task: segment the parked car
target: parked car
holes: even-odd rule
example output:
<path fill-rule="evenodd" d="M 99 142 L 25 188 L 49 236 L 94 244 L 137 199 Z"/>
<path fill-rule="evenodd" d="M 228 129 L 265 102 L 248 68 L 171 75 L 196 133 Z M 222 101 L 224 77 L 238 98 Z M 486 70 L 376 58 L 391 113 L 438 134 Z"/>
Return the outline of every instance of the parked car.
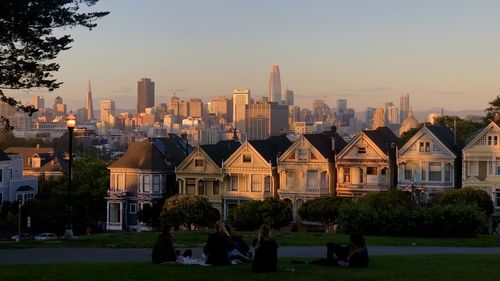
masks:
<path fill-rule="evenodd" d="M 20 236 L 18 234 L 11 236 L 11 240 L 13 241 L 17 241 L 22 240 L 20 241 L 29 240 L 33 240 L 34 238 L 32 234 L 30 233 L 22 233 L 21 235 L 21 239 L 17 238 Z"/>
<path fill-rule="evenodd" d="M 57 235 L 53 233 L 41 233 L 37 234 L 34 238 L 36 240 L 44 240 L 57 239 Z"/>

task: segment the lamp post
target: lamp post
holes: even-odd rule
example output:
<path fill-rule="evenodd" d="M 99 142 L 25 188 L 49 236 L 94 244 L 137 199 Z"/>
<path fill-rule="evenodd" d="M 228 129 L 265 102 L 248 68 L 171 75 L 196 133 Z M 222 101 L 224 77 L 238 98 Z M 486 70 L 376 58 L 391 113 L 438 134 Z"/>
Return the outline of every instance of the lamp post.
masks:
<path fill-rule="evenodd" d="M 72 220 L 73 212 L 72 207 L 73 209 L 72 194 L 72 166 L 73 158 L 72 147 L 73 131 L 76 124 L 76 118 L 71 112 L 66 121 L 69 133 L 69 160 L 68 169 L 69 173 L 68 190 L 68 198 L 69 212 L 68 223 L 65 232 L 65 238 L 73 238 L 73 233 Z"/>

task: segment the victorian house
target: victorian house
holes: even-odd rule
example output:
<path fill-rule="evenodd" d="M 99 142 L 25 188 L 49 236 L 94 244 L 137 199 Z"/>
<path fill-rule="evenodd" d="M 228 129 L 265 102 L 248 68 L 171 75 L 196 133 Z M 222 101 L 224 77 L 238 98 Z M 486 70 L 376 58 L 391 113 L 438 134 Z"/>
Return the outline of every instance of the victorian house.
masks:
<path fill-rule="evenodd" d="M 398 154 L 398 187 L 408 190 L 416 190 L 427 192 L 431 195 L 449 189 L 457 188 L 461 186 L 461 148 L 453 132 L 449 129 L 440 125 L 425 125 L 400 148 Z"/>
<path fill-rule="evenodd" d="M 23 176 L 23 160 L 21 154 L 7 154 L 0 150 L 0 206 L 6 201 L 14 202 L 17 201 L 22 203 L 22 204 L 33 199 L 38 192 L 38 181 L 37 177 L 31 176 Z"/>
<path fill-rule="evenodd" d="M 108 167 L 110 171 L 110 187 L 107 197 L 107 230 L 114 231 L 149 229 L 146 225 L 139 221 L 138 212 L 147 205 L 152 208 L 154 204 L 162 204 L 164 199 L 168 196 L 178 192 L 175 176 L 175 169 L 187 156 L 192 151 L 186 140 L 170 133 L 167 137 L 147 139 L 141 142 L 135 142 L 131 143 L 125 155 L 114 162 Z"/>
<path fill-rule="evenodd" d="M 297 210 L 305 201 L 316 198 L 335 194 L 337 174 L 335 164 L 336 154 L 340 152 L 347 144 L 343 138 L 334 130 L 315 134 L 305 134 L 300 136 L 278 159 L 278 170 L 280 182 L 280 187 L 278 190 L 279 197 L 284 200 L 291 200 L 293 207 L 294 218 Z"/>
<path fill-rule="evenodd" d="M 395 134 L 387 127 L 379 127 L 374 130 L 363 130 L 357 133 L 338 155 L 337 160 L 337 195 L 347 197 L 360 197 L 371 191 L 387 191 L 390 187 L 395 187 L 397 178 L 396 154 L 396 150 L 399 145 L 399 140 Z"/>
<path fill-rule="evenodd" d="M 486 191 L 491 197 L 495 207 L 495 214 L 500 214 L 500 128 L 496 123 L 492 122 L 490 124 L 467 139 L 466 144 L 462 151 L 463 155 L 462 176 L 462 187 L 469 187 Z"/>
<path fill-rule="evenodd" d="M 64 155 L 62 152 L 55 152 L 53 148 L 47 147 L 41 147 L 38 145 L 35 147 L 9 147 L 4 151 L 8 154 L 21 154 L 23 161 L 23 175 L 28 176 L 36 176 L 41 181 L 51 181 L 60 179 L 64 173 L 68 171 L 69 154 Z"/>
<path fill-rule="evenodd" d="M 236 140 L 226 140 L 220 141 L 216 144 L 208 145 L 202 145 L 195 147 L 189 155 L 176 169 L 177 180 L 180 194 L 198 195 L 206 197 L 212 206 L 218 210 L 222 215 L 222 205 L 223 199 L 222 195 L 224 190 L 224 179 L 223 162 L 231 156 L 242 144 Z"/>
<path fill-rule="evenodd" d="M 277 169 L 277 159 L 283 153 L 293 144 L 284 134 L 279 136 L 272 136 L 265 140 L 253 140 L 243 143 L 223 164 L 224 175 L 223 208 L 223 215 L 226 219 L 228 209 L 237 205 L 242 201 L 253 200 L 263 200 L 270 197 L 277 197 L 277 191 L 279 187 L 279 179 Z"/>

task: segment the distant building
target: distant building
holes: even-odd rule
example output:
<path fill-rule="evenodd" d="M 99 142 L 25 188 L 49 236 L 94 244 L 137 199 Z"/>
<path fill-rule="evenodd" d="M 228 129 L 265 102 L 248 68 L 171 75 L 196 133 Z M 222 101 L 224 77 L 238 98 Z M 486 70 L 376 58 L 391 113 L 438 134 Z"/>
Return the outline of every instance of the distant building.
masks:
<path fill-rule="evenodd" d="M 285 104 L 291 106 L 289 105 L 294 105 L 294 94 L 293 90 L 291 90 L 287 89 L 285 93 Z"/>
<path fill-rule="evenodd" d="M 408 118 L 410 107 L 410 99 L 409 94 L 407 94 L 405 95 L 400 97 L 400 121 L 402 122 Z"/>
<path fill-rule="evenodd" d="M 21 155 L 17 154 L 7 154 L 0 150 L 0 206 L 5 201 L 13 202 L 17 201 L 23 204 L 34 199 L 35 196 L 38 192 L 38 178 L 31 176 L 23 176 L 23 159 Z"/>
<path fill-rule="evenodd" d="M 232 122 L 233 118 L 233 100 L 230 98 L 223 96 L 219 97 L 212 97 L 209 103 L 210 104 L 208 108 L 208 110 L 210 114 L 214 114 L 217 116 L 223 117 L 228 122 Z"/>
<path fill-rule="evenodd" d="M 138 97 L 137 110 L 137 114 L 143 113 L 145 110 L 145 108 L 152 107 L 154 107 L 155 103 L 155 83 L 148 78 L 142 78 L 138 83 Z"/>
<path fill-rule="evenodd" d="M 401 135 L 405 132 L 417 127 L 419 123 L 419 122 L 414 116 L 412 109 L 410 109 L 409 114 L 406 120 L 403 121 L 399 130 L 399 135 Z"/>
<path fill-rule="evenodd" d="M 92 97 L 91 84 L 89 79 L 88 81 L 88 89 L 87 94 L 86 107 L 87 115 L 85 119 L 91 122 L 96 119 L 94 117 L 93 101 Z"/>
<path fill-rule="evenodd" d="M 239 90 L 237 89 L 233 91 L 233 127 L 239 130 L 242 135 L 246 135 L 245 114 L 246 108 L 244 107 L 250 103 L 250 90 L 247 89 L 243 90 Z"/>
<path fill-rule="evenodd" d="M 100 121 L 104 124 L 105 124 L 106 128 L 112 128 L 111 124 L 114 124 L 115 112 L 115 102 L 111 100 L 105 100 L 100 102 Z"/>
<path fill-rule="evenodd" d="M 45 107 L 45 101 L 44 97 L 38 96 L 33 96 L 33 100 L 32 103 L 35 109 L 41 110 L 42 109 Z"/>
<path fill-rule="evenodd" d="M 269 80 L 269 93 L 268 98 L 269 96 L 269 101 L 274 102 L 280 103 L 281 101 L 281 87 L 280 70 L 278 65 L 271 65 Z"/>
<path fill-rule="evenodd" d="M 288 106 L 279 104 L 275 102 L 257 102 L 257 103 L 246 105 L 246 114 L 245 119 L 247 138 L 249 140 L 267 139 L 271 136 L 276 136 L 283 132 L 287 132 L 289 127 L 288 120 Z"/>
<path fill-rule="evenodd" d="M 375 129 L 379 127 L 383 127 L 385 126 L 385 122 L 384 109 L 380 107 L 377 107 L 375 110 L 372 123 L 372 129 Z"/>
<path fill-rule="evenodd" d="M 400 122 L 399 115 L 399 111 L 397 107 L 395 106 L 393 102 L 386 102 L 385 107 L 385 117 L 386 123 L 387 125 L 394 124 L 399 124 Z"/>
<path fill-rule="evenodd" d="M 202 118 L 203 116 L 203 103 L 201 99 L 190 99 L 189 104 L 190 114 L 188 115 L 194 118 Z"/>

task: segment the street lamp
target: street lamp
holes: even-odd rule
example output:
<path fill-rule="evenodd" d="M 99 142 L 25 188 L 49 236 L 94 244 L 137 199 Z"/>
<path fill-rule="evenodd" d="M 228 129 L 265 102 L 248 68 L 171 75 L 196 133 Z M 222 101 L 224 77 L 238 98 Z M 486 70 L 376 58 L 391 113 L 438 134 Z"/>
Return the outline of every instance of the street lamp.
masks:
<path fill-rule="evenodd" d="M 72 194 L 72 164 L 73 160 L 72 145 L 73 134 L 74 128 L 76 124 L 76 118 L 72 113 L 67 117 L 66 121 L 69 133 L 69 161 L 68 168 L 69 172 L 68 191 L 68 198 L 69 212 L 68 223 L 66 227 L 65 234 L 65 238 L 73 238 L 72 218 L 73 212 L 72 207 L 73 209 Z"/>

